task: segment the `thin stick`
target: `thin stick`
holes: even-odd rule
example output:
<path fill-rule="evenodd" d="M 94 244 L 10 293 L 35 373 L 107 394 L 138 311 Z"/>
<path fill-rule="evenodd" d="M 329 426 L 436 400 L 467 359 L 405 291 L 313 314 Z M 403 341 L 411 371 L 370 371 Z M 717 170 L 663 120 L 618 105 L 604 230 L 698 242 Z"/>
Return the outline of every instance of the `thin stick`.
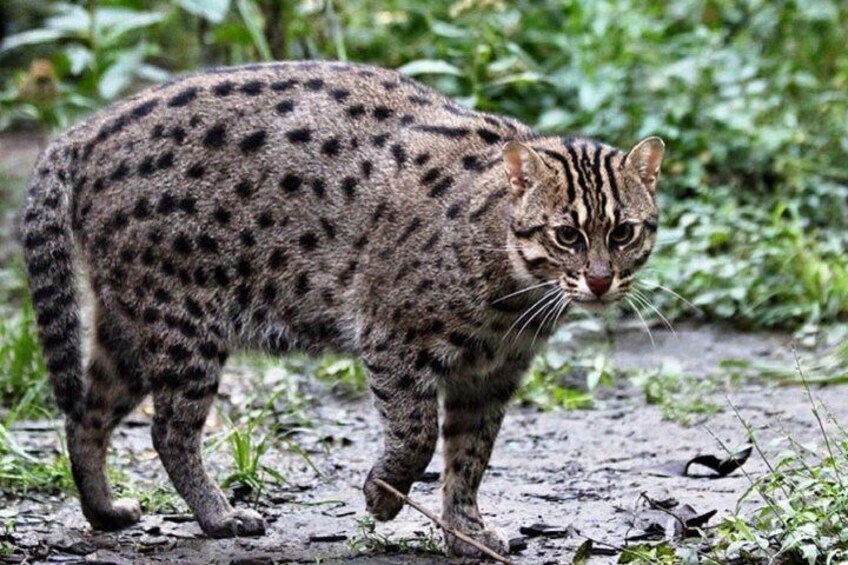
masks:
<path fill-rule="evenodd" d="M 508 565 L 513 565 L 508 559 L 494 551 L 478 541 L 456 530 L 444 522 L 438 517 L 421 505 L 400 492 L 384 481 L 378 478 L 372 479 L 374 483 L 397 497 L 435 523 L 447 533 L 474 547 L 493 559 L 498 562 Z"/>

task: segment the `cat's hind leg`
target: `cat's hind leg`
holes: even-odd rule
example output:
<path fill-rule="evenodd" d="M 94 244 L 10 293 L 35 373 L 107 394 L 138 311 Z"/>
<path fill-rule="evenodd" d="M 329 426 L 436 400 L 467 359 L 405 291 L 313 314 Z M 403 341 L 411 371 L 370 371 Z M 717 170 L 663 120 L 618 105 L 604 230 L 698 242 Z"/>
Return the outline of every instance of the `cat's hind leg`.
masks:
<path fill-rule="evenodd" d="M 185 342 L 170 334 L 166 334 L 157 346 L 158 352 L 155 356 L 155 373 L 152 377 L 155 413 L 152 431 L 153 443 L 161 461 L 176 489 L 194 513 L 203 531 L 210 537 L 217 538 L 258 535 L 264 534 L 266 525 L 261 515 L 252 510 L 232 507 L 219 487 L 206 471 L 201 453 L 202 430 L 217 391 L 223 357 L 221 346 L 211 341 Z"/>
<path fill-rule="evenodd" d="M 114 429 L 127 414 L 133 410 L 144 397 L 147 391 L 145 383 L 134 369 L 131 361 L 132 353 L 121 338 L 117 327 L 108 315 L 101 314 L 95 322 L 96 330 L 86 371 L 86 386 L 81 411 L 75 415 L 68 415 L 66 422 L 67 443 L 73 476 L 79 492 L 83 513 L 94 528 L 104 530 L 117 530 L 139 522 L 141 510 L 138 501 L 127 499 L 113 500 L 111 488 L 106 473 L 106 455 L 109 441 Z"/>

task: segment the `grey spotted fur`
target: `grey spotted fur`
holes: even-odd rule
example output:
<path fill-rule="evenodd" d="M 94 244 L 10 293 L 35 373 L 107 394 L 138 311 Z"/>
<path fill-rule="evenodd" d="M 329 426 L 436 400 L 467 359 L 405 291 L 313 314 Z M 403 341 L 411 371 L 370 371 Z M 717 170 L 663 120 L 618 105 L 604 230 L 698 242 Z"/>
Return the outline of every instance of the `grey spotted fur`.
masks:
<path fill-rule="evenodd" d="M 395 517 L 402 503 L 373 485 L 378 476 L 406 493 L 428 465 L 439 434 L 438 398 L 443 398 L 445 455 L 443 515 L 447 522 L 503 552 L 503 537 L 484 527 L 475 497 L 507 405 L 529 363 L 570 303 L 600 304 L 621 297 L 652 249 L 657 218 L 654 194 L 663 143 L 650 137 L 628 153 L 584 138 L 540 137 L 515 120 L 473 112 L 396 72 L 350 64 L 293 62 L 208 71 L 178 79 L 119 102 L 61 136 L 44 151 L 33 176 L 23 214 L 22 239 L 41 339 L 58 404 L 66 414 L 68 446 L 84 514 L 95 528 L 117 529 L 138 521 L 141 511 L 135 501 L 113 499 L 105 473 L 105 454 L 112 429 L 150 392 L 154 400 L 153 443 L 170 478 L 209 536 L 260 535 L 266 526 L 257 512 L 233 508 L 202 467 L 200 435 L 218 386 L 222 365 L 233 350 L 345 352 L 361 356 L 385 431 L 384 449 L 363 486 L 368 508 L 380 521 Z M 89 358 L 83 367 L 77 273 L 95 297 Z M 450 539 L 454 551 L 474 555 L 474 550 Z"/>

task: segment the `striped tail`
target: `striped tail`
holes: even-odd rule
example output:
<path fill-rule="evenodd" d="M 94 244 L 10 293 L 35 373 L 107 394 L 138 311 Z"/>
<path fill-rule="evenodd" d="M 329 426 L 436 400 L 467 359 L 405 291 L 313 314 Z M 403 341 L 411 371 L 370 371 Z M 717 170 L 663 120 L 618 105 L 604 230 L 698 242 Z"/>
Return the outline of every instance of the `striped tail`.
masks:
<path fill-rule="evenodd" d="M 66 176 L 55 167 L 62 165 L 45 152 L 39 162 L 28 189 L 20 229 L 21 242 L 40 339 L 54 395 L 60 410 L 72 417 L 80 415 L 84 396 L 84 385 L 82 377 L 81 329 L 79 301 L 76 284 L 71 209 L 72 192 L 64 180 Z"/>

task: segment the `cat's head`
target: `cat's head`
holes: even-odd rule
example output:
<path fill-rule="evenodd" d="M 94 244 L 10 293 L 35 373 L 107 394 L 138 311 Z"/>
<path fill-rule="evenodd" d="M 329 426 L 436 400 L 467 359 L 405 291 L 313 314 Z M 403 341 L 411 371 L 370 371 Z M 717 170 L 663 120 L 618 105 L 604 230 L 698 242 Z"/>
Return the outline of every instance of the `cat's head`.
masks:
<path fill-rule="evenodd" d="M 512 202 L 510 229 L 508 244 L 513 265 L 520 278 L 528 284 L 551 283 L 552 287 L 558 286 L 571 301 L 590 306 L 613 302 L 623 296 L 633 282 L 636 271 L 644 265 L 652 251 L 655 242 L 658 218 L 656 190 L 664 149 L 664 142 L 659 137 L 648 137 L 627 152 L 584 138 L 543 138 L 523 142 L 511 141 L 504 146 L 503 159 Z"/>

